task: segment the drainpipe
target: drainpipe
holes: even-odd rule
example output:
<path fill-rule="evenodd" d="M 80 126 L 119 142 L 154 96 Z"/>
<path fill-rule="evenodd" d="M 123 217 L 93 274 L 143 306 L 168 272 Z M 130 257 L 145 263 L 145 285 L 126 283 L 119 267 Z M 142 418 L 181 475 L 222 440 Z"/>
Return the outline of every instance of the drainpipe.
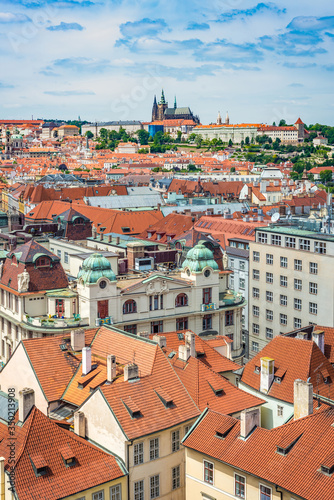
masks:
<path fill-rule="evenodd" d="M 275 485 L 275 488 L 276 492 L 280 494 L 281 500 L 283 500 L 283 491 L 278 490 L 278 485 Z"/>
<path fill-rule="evenodd" d="M 4 469 L 5 463 L 5 459 L 4 457 L 0 457 L 0 498 L 1 500 L 5 500 L 5 467 Z"/>
<path fill-rule="evenodd" d="M 127 444 L 127 469 L 128 473 L 127 480 L 127 488 L 128 486 L 127 498 L 130 499 L 130 479 L 129 462 L 129 457 L 130 453 L 129 452 L 130 448 L 133 444 L 133 440 L 131 440 L 130 443 Z"/>

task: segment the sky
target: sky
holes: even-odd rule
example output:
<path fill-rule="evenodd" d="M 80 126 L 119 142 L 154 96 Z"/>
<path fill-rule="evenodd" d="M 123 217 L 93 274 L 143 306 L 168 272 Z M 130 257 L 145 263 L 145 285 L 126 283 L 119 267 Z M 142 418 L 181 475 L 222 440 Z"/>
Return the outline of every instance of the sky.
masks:
<path fill-rule="evenodd" d="M 169 105 L 173 106 L 175 95 L 179 106 L 189 106 L 204 124 L 215 122 L 219 110 L 223 118 L 228 110 L 231 123 L 272 123 L 282 118 L 293 124 L 299 116 L 307 124 L 319 123 L 334 125 L 334 19 L 332 2 L 328 0 L 282 0 L 263 2 L 247 0 L 53 0 L 0 0 L 0 118 L 78 119 L 92 121 L 129 120 L 150 121 L 154 94 L 160 99 L 162 87 Z"/>

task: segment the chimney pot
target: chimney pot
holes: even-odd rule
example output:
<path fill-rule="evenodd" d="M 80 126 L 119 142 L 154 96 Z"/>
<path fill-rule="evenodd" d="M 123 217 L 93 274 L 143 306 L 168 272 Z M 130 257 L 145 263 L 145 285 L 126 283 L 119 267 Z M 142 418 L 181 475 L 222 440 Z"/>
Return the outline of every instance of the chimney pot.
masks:
<path fill-rule="evenodd" d="M 108 235 L 108 242 L 111 243 L 112 241 L 112 235 L 110 235 L 112 234 Z"/>
<path fill-rule="evenodd" d="M 82 350 L 82 375 L 86 375 L 90 372 L 92 367 L 91 352 L 91 348 L 89 347 L 84 347 Z"/>
<path fill-rule="evenodd" d="M 19 392 L 19 420 L 20 422 L 24 422 L 31 409 L 35 404 L 35 393 L 33 389 L 28 388 L 24 388 L 23 390 Z"/>
<path fill-rule="evenodd" d="M 139 366 L 134 363 L 130 363 L 132 364 L 127 364 L 124 368 L 124 381 L 128 381 L 136 379 L 139 377 L 139 372 L 138 367 Z"/>
<path fill-rule="evenodd" d="M 261 360 L 260 391 L 266 394 L 269 392 L 271 386 L 274 379 L 274 359 L 267 357 L 262 357 Z"/>
<path fill-rule="evenodd" d="M 71 331 L 71 347 L 73 351 L 77 352 L 82 350 L 85 346 L 85 333 L 84 329 L 77 329 Z"/>
<path fill-rule="evenodd" d="M 313 413 L 313 386 L 311 383 L 305 382 L 297 378 L 294 382 L 294 419 L 296 420 L 303 417 L 307 416 Z"/>
<path fill-rule="evenodd" d="M 192 357 L 196 357 L 195 340 L 195 333 L 191 332 L 186 332 L 185 337 L 187 347 L 189 348 L 191 358 Z"/>
<path fill-rule="evenodd" d="M 78 411 L 74 413 L 74 433 L 83 438 L 85 438 L 86 434 L 86 421 L 85 417 L 84 412 L 80 411 Z"/>
<path fill-rule="evenodd" d="M 116 239 L 116 245 L 119 245 L 120 243 L 120 237 L 117 236 Z"/>
<path fill-rule="evenodd" d="M 116 356 L 114 355 L 108 355 L 107 358 L 107 382 L 111 383 L 116 377 Z"/>

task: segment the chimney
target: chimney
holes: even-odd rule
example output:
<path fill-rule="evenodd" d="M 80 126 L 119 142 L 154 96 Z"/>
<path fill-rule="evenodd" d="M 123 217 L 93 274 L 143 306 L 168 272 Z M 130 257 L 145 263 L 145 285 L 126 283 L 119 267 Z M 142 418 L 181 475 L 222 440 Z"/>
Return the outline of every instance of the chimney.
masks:
<path fill-rule="evenodd" d="M 179 356 L 177 357 L 183 361 L 187 361 L 190 356 L 190 348 L 187 344 L 185 345 L 179 345 Z"/>
<path fill-rule="evenodd" d="M 186 332 L 185 337 L 186 344 L 189 349 L 190 349 L 190 356 L 192 357 L 196 357 L 195 340 L 195 333 L 191 332 Z"/>
<path fill-rule="evenodd" d="M 108 242 L 111 243 L 112 241 L 112 236 L 110 233 L 108 236 Z"/>
<path fill-rule="evenodd" d="M 76 411 L 74 414 L 74 433 L 83 438 L 85 438 L 86 434 L 86 421 L 84 412 L 80 411 Z"/>
<path fill-rule="evenodd" d="M 77 329 L 71 331 L 71 347 L 73 351 L 77 352 L 82 350 L 85 346 L 85 333 L 84 329 Z"/>
<path fill-rule="evenodd" d="M 107 358 L 107 382 L 110 383 L 116 378 L 116 356 L 114 355 L 108 355 Z"/>
<path fill-rule="evenodd" d="M 315 330 L 312 335 L 312 338 L 315 343 L 316 343 L 320 350 L 324 353 L 325 344 L 324 341 L 324 331 L 322 330 Z"/>
<path fill-rule="evenodd" d="M 89 347 L 84 347 L 82 350 L 82 375 L 86 375 L 90 372 L 92 367 L 91 352 L 91 348 Z"/>
<path fill-rule="evenodd" d="M 139 374 L 138 365 L 137 365 L 134 363 L 130 364 L 125 365 L 124 370 L 124 381 L 128 381 L 132 380 L 137 379 L 139 378 Z"/>
<path fill-rule="evenodd" d="M 118 235 L 116 238 L 116 245 L 119 245 L 120 243 L 120 238 Z"/>
<path fill-rule="evenodd" d="M 93 225 L 92 229 L 92 233 L 93 239 L 96 239 L 97 237 L 97 229 L 95 225 Z"/>
<path fill-rule="evenodd" d="M 307 416 L 313 413 L 313 386 L 311 383 L 305 382 L 297 378 L 294 382 L 294 419 L 296 420 L 303 417 Z"/>
<path fill-rule="evenodd" d="M 271 386 L 274 379 L 274 359 L 267 357 L 262 357 L 261 360 L 261 374 L 260 387 L 260 391 L 266 394 L 269 392 Z"/>
<path fill-rule="evenodd" d="M 154 335 L 152 339 L 155 342 L 162 348 L 165 348 L 167 344 L 165 336 L 155 335 Z"/>
<path fill-rule="evenodd" d="M 240 417 L 240 438 L 246 439 L 255 427 L 259 427 L 261 424 L 260 408 L 251 409 L 247 409 L 242 411 Z"/>
<path fill-rule="evenodd" d="M 102 232 L 100 235 L 100 241 L 103 241 L 103 236 L 104 236 Z"/>
<path fill-rule="evenodd" d="M 33 389 L 28 388 L 24 388 L 23 390 L 19 392 L 19 420 L 20 422 L 24 422 L 31 409 L 35 404 L 35 393 Z"/>

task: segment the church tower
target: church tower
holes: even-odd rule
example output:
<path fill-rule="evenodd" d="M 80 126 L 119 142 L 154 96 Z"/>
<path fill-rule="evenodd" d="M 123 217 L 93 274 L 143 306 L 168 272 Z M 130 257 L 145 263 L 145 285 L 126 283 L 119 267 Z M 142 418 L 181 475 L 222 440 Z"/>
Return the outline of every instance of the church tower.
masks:
<path fill-rule="evenodd" d="M 168 107 L 168 104 L 165 99 L 164 91 L 162 88 L 162 92 L 160 101 L 158 104 L 158 119 L 159 121 L 163 121 L 164 119 L 164 115 L 165 111 Z"/>
<path fill-rule="evenodd" d="M 230 121 L 228 112 L 227 111 L 225 121 L 225 125 L 229 125 Z"/>
<path fill-rule="evenodd" d="M 216 123 L 217 125 L 221 125 L 222 124 L 222 120 L 221 116 L 220 111 L 218 111 L 218 115 Z"/>
<path fill-rule="evenodd" d="M 152 110 L 152 122 L 156 121 L 158 118 L 158 108 L 156 96 L 154 96 L 154 100 Z"/>

